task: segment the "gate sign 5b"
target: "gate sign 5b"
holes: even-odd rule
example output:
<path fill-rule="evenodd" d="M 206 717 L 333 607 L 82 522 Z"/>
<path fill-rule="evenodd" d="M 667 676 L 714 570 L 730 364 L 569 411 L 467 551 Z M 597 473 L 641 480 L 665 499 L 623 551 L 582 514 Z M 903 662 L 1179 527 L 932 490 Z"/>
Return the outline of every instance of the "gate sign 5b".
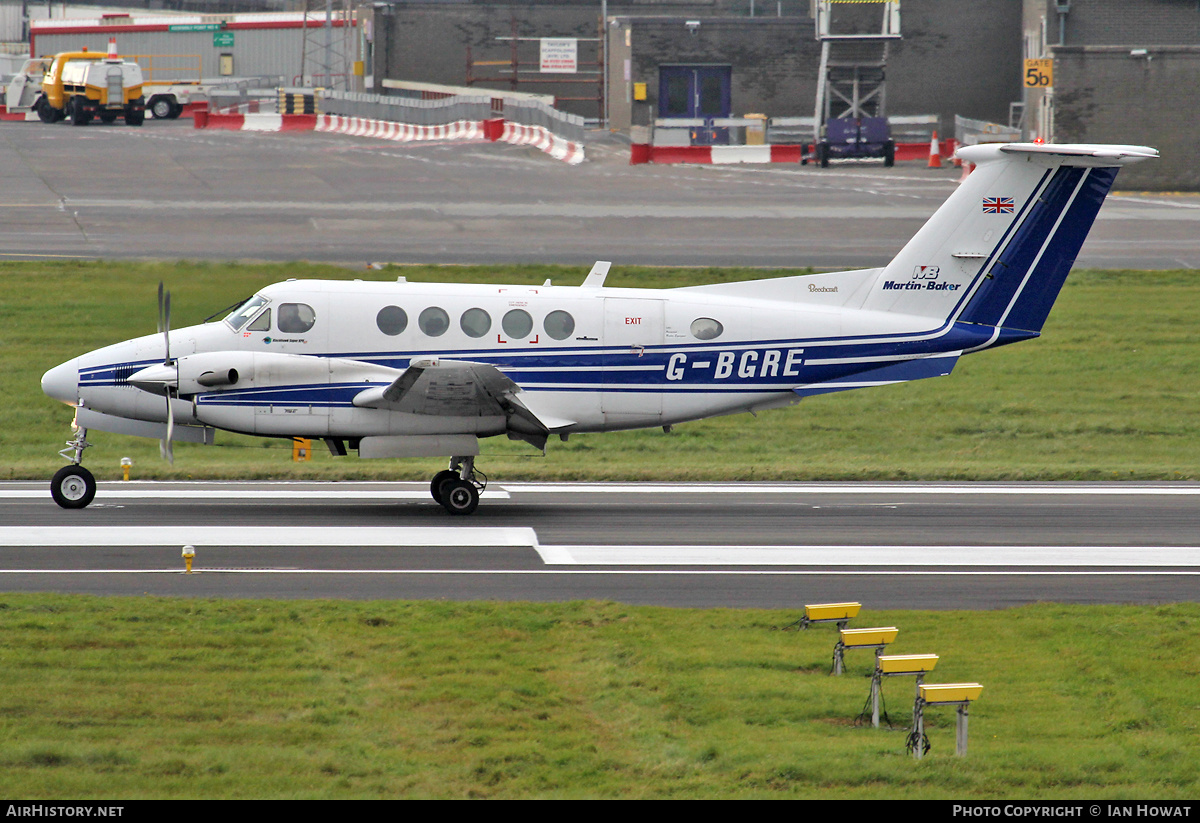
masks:
<path fill-rule="evenodd" d="M 540 73 L 577 73 L 577 38 L 540 38 Z"/>
<path fill-rule="evenodd" d="M 1025 59 L 1024 64 L 1024 87 L 1030 87 L 1041 88 L 1053 86 L 1053 58 L 1044 58 L 1042 59 Z"/>

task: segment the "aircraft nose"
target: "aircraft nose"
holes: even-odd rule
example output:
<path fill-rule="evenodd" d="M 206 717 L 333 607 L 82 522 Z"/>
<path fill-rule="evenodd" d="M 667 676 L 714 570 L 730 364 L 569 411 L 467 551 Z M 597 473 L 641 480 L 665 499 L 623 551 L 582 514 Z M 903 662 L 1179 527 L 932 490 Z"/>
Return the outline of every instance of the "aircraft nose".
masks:
<path fill-rule="evenodd" d="M 77 404 L 79 398 L 78 389 L 78 369 L 76 361 L 72 360 L 51 369 L 44 374 L 41 383 L 43 391 L 47 396 L 72 406 Z"/>

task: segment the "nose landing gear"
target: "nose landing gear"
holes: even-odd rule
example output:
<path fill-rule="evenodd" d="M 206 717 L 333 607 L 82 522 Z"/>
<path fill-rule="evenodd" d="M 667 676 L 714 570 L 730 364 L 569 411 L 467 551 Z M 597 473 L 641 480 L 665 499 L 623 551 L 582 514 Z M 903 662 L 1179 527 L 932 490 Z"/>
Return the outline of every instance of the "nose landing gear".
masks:
<path fill-rule="evenodd" d="M 467 515 L 473 513 L 478 506 L 480 493 L 486 488 L 487 480 L 486 475 L 474 469 L 474 456 L 459 457 L 451 457 L 449 469 L 437 473 L 431 481 L 431 497 L 453 515 Z"/>
<path fill-rule="evenodd" d="M 67 448 L 59 452 L 61 456 L 71 461 L 71 465 L 61 468 L 54 476 L 51 483 L 51 497 L 61 507 L 69 509 L 80 509 L 89 505 L 95 496 L 96 482 L 92 473 L 81 465 L 84 450 L 91 445 L 86 439 L 86 429 L 78 427 L 74 438 L 66 443 Z"/>

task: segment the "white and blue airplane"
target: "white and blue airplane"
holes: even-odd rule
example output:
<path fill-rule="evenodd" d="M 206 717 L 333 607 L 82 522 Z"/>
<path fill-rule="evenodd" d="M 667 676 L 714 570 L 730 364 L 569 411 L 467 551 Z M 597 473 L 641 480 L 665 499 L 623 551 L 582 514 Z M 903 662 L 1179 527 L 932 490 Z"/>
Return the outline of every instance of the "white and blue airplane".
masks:
<path fill-rule="evenodd" d="M 89 429 L 158 438 L 169 460 L 173 440 L 211 443 L 216 429 L 273 437 L 321 438 L 337 456 L 354 449 L 363 458 L 449 456 L 449 468 L 433 476 L 430 494 L 453 515 L 474 512 L 487 479 L 475 467 L 480 438 L 504 435 L 544 449 L 549 438 L 574 433 L 670 426 L 707 417 L 789 406 L 810 395 L 947 375 L 961 355 L 1037 337 L 1121 165 L 1158 156 L 1150 147 L 1114 145 L 1003 144 L 963 148 L 958 155 L 977 167 L 887 266 L 881 268 L 659 290 L 603 287 L 609 263 L 597 262 L 580 287 L 452 285 L 430 283 L 290 280 L 265 287 L 218 322 L 170 330 L 168 296 L 160 295 L 160 333 L 100 348 L 49 370 L 41 381 L 46 395 L 75 407 L 75 435 L 61 455 L 71 462 L 52 478 L 52 496 L 63 508 L 85 508 L 95 496 L 96 481 L 81 464 Z"/>

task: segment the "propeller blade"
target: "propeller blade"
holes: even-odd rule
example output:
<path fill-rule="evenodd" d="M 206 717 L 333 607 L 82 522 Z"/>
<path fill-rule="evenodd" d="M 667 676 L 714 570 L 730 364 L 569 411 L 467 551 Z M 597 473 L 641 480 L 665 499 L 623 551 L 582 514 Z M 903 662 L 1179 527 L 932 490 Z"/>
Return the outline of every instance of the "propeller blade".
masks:
<path fill-rule="evenodd" d="M 173 443 L 174 421 L 173 412 L 171 401 L 170 388 L 166 388 L 167 416 L 167 429 L 166 436 L 160 440 L 160 456 L 173 466 Z"/>
<path fill-rule="evenodd" d="M 170 334 L 170 315 L 171 297 L 169 291 L 164 295 L 163 312 L 163 331 L 165 343 L 165 355 L 164 364 L 169 365 L 171 362 L 169 332 Z"/>

